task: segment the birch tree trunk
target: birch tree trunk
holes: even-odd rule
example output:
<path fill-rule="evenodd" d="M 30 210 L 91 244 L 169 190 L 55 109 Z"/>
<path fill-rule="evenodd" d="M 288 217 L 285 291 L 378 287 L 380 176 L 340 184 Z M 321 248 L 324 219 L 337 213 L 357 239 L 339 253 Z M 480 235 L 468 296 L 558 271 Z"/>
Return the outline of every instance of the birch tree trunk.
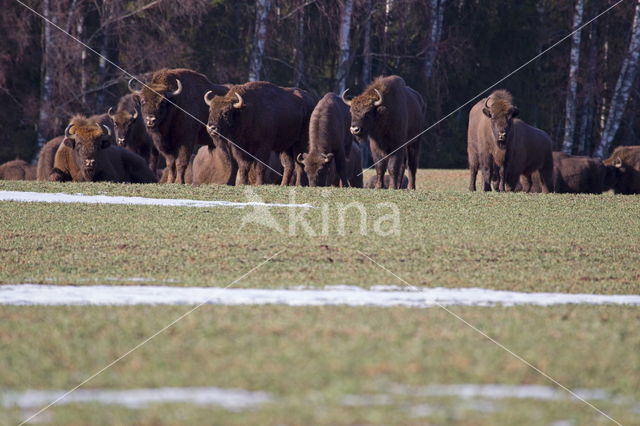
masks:
<path fill-rule="evenodd" d="M 579 70 L 580 57 L 581 35 L 582 31 L 577 31 L 573 34 L 570 55 L 569 75 L 567 92 L 565 110 L 565 119 L 564 134 L 562 146 L 562 151 L 568 154 L 572 153 L 574 145 L 576 110 L 578 70 Z M 574 30 L 581 26 L 583 21 L 584 7 L 584 0 L 576 0 L 573 23 Z"/>
<path fill-rule="evenodd" d="M 341 18 L 339 34 L 339 44 L 340 52 L 336 75 L 336 93 L 342 93 L 346 87 L 346 81 L 348 76 L 350 59 L 350 35 L 353 6 L 353 0 L 344 0 Z"/>
<path fill-rule="evenodd" d="M 254 34 L 252 48 L 249 61 L 249 81 L 260 81 L 265 46 L 267 34 L 267 20 L 271 5 L 271 0 L 256 0 L 256 14 Z"/>
<path fill-rule="evenodd" d="M 365 16 L 363 42 L 363 58 L 361 79 L 363 88 L 371 82 L 372 74 L 372 67 L 371 44 L 371 29 L 372 7 L 372 0 L 365 0 L 364 6 L 365 12 Z"/>
<path fill-rule="evenodd" d="M 296 36 L 294 54 L 294 73 L 293 78 L 294 86 L 299 87 L 304 77 L 304 40 L 305 34 L 304 29 L 305 7 L 305 0 L 298 0 L 297 3 L 298 10 L 296 13 Z"/>
<path fill-rule="evenodd" d="M 631 91 L 632 87 L 637 75 L 640 56 L 640 0 L 636 0 L 635 14 L 632 26 L 631 37 L 626 55 L 624 59 L 609 107 L 609 110 L 605 126 L 598 145 L 594 153 L 595 157 L 603 157 L 609 153 L 614 138 L 620 126 Z"/>
<path fill-rule="evenodd" d="M 425 52 L 425 57 L 423 69 L 424 75 L 427 80 L 431 79 L 437 55 L 438 45 L 441 38 L 444 10 L 444 6 L 447 0 L 430 0 L 431 14 L 431 28 L 426 41 Z"/>
<path fill-rule="evenodd" d="M 54 22 L 51 7 L 50 0 L 42 0 L 42 13 L 45 19 L 43 20 L 42 47 L 41 80 L 40 100 L 38 122 L 37 132 L 38 146 L 44 145 L 51 135 L 51 126 L 50 126 L 52 107 L 51 102 L 52 98 L 54 74 L 55 74 L 53 53 L 55 49 L 53 45 L 52 32 L 51 24 L 47 20 Z"/>
<path fill-rule="evenodd" d="M 597 21 L 590 25 L 588 36 L 589 45 L 587 54 L 586 67 L 584 75 L 586 76 L 584 83 L 583 90 L 580 120 L 577 133 L 577 155 L 588 155 L 591 151 L 588 142 L 592 139 L 588 136 L 591 135 L 593 130 L 595 88 L 597 83 L 596 78 L 598 49 L 597 36 Z"/>

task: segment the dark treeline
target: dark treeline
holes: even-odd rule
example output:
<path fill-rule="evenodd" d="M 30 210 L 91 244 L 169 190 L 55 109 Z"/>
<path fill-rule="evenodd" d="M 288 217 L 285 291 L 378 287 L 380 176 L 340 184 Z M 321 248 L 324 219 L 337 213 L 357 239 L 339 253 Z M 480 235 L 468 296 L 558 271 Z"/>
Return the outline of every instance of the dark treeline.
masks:
<path fill-rule="evenodd" d="M 355 96 L 377 75 L 399 74 L 425 97 L 428 111 L 424 129 L 476 95 L 615 3 L 611 0 L 344 0 L 340 1 L 318 0 L 107 0 L 25 0 L 26 4 L 123 69 L 140 76 L 160 68 L 185 67 L 204 73 L 215 83 L 242 83 L 251 78 L 266 80 L 285 86 L 297 85 L 318 95 L 348 87 Z M 638 144 L 638 57 L 640 53 L 639 0 L 625 0 L 613 10 L 498 85 L 511 91 L 525 121 L 549 132 L 557 148 L 577 154 L 607 155 L 613 146 Z M 0 0 L 0 163 L 17 157 L 32 161 L 41 143 L 61 133 L 71 115 L 103 113 L 128 91 L 124 73 L 14 0 Z M 469 105 L 426 133 L 421 167 L 466 167 L 466 131 Z"/>

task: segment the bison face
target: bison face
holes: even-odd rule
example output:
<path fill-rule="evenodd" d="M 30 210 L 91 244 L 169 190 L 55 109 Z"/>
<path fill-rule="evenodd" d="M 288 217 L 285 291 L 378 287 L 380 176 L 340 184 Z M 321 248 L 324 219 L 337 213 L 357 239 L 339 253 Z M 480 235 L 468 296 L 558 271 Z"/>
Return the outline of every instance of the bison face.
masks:
<path fill-rule="evenodd" d="M 157 127 L 167 115 L 170 105 L 169 100 L 182 92 L 182 82 L 178 79 L 175 80 L 175 88 L 171 88 L 164 84 L 158 84 L 146 85 L 140 90 L 136 90 L 132 89 L 133 79 L 129 83 L 130 90 L 140 98 L 140 102 L 143 118 L 146 126 L 151 129 L 157 128 Z"/>
<path fill-rule="evenodd" d="M 350 131 L 360 143 L 366 139 L 374 123 L 385 110 L 383 103 L 383 99 L 382 95 L 378 89 L 374 89 L 359 96 L 350 101 L 344 99 L 348 89 L 342 95 L 343 101 L 350 106 L 350 110 L 352 119 L 351 124 Z"/>
<path fill-rule="evenodd" d="M 242 111 L 245 105 L 241 95 L 237 93 L 229 94 L 222 96 L 216 96 L 212 99 L 208 99 L 209 92 L 205 96 L 205 101 L 210 106 L 209 116 L 207 124 L 207 130 L 214 141 L 220 135 L 228 138 L 233 137 L 232 133 L 234 129 L 238 127 Z"/>
<path fill-rule="evenodd" d="M 133 125 L 138 117 L 138 111 L 136 110 L 132 113 L 125 111 L 119 111 L 114 114 L 110 107 L 108 114 L 114 125 L 115 137 L 117 145 L 122 147 L 126 147 L 126 142 L 130 139 L 128 136 Z"/>
<path fill-rule="evenodd" d="M 100 151 L 109 147 L 111 142 L 111 130 L 105 125 L 100 126 L 96 124 L 90 125 L 75 125 L 71 122 L 65 131 L 65 138 L 63 142 L 67 147 L 73 149 L 76 162 L 79 166 L 85 179 L 91 180 L 95 177 L 96 169 L 96 160 Z"/>
<path fill-rule="evenodd" d="M 514 106 L 506 111 L 493 112 L 487 107 L 483 108 L 483 113 L 491 120 L 491 128 L 498 146 L 501 149 L 506 149 L 508 136 L 512 123 L 513 119 L 519 115 L 519 109 Z"/>
<path fill-rule="evenodd" d="M 318 186 L 327 186 L 328 184 L 327 180 L 329 168 L 334 156 L 333 153 L 325 154 L 317 152 L 310 152 L 312 153 L 299 154 L 296 161 L 303 166 L 309 182 L 309 186 L 313 187 Z"/>

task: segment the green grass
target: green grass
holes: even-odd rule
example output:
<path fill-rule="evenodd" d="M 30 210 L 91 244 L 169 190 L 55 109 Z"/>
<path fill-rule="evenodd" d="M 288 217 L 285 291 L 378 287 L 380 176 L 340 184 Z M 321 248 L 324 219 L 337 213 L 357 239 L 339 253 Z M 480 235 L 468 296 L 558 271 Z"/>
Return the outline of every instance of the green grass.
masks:
<path fill-rule="evenodd" d="M 300 285 L 354 284 L 366 286 L 397 281 L 357 253 L 360 249 L 415 286 L 478 287 L 527 291 L 553 291 L 599 293 L 640 293 L 640 196 L 467 193 L 465 171 L 421 171 L 418 192 L 351 189 L 296 188 L 293 201 L 288 188 L 272 187 L 252 188 L 264 200 L 270 202 L 307 202 L 319 207 L 304 214 L 316 236 L 310 236 L 299 228 L 295 236 L 288 232 L 290 209 L 275 208 L 270 211 L 284 233 L 251 223 L 240 230 L 244 215 L 253 209 L 49 204 L 0 202 L 0 284 L 29 282 L 71 284 L 136 283 L 127 278 L 141 277 L 151 285 L 168 281 L 174 285 L 225 286 L 268 257 L 284 249 L 283 253 L 263 267 L 262 277 L 248 276 L 239 286 L 278 287 Z M 86 184 L 56 184 L 33 182 L 1 182 L 0 190 L 19 190 L 246 201 L 245 189 L 236 187 L 207 186 Z M 375 222 L 392 210 L 377 206 L 382 202 L 393 202 L 400 211 L 400 233 L 383 237 L 372 231 Z M 362 236 L 359 212 L 354 209 L 346 211 L 344 232 L 340 232 L 338 208 L 358 200 L 367 210 L 366 234 Z M 328 232 L 322 233 L 323 205 L 329 213 Z"/>

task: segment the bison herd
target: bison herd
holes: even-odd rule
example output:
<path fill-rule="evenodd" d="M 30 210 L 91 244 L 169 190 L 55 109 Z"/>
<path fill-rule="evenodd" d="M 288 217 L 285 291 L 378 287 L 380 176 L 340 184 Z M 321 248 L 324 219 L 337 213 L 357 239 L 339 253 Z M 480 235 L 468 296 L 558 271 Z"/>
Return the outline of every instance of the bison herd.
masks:
<path fill-rule="evenodd" d="M 318 100 L 308 92 L 295 87 L 280 87 L 268 82 L 253 82 L 237 85 L 211 83 L 206 76 L 189 69 L 164 69 L 154 73 L 145 85 L 132 78 L 129 82 L 130 92 L 105 114 L 72 117 L 63 134 L 46 143 L 40 151 L 37 167 L 16 159 L 0 166 L 0 180 L 101 181 L 140 183 L 241 184 L 266 184 L 415 189 L 425 105 L 422 96 L 398 76 L 378 77 L 359 95 L 350 100 L 330 92 Z M 506 90 L 497 90 L 471 108 L 468 131 L 469 190 L 475 191 L 477 175 L 480 170 L 483 190 L 576 193 L 600 193 L 610 189 L 623 194 L 640 193 L 640 146 L 617 147 L 609 159 L 572 156 L 553 151 L 549 135 L 518 118 L 519 110 Z M 363 183 L 361 148 L 362 143 L 368 143 L 377 173 Z"/>

